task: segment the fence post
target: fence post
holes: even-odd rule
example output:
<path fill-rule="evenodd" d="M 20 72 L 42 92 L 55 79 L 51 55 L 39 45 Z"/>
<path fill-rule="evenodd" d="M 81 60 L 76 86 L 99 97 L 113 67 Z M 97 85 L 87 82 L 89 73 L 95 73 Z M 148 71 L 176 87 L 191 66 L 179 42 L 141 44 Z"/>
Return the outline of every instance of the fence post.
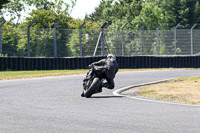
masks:
<path fill-rule="evenodd" d="M 85 21 L 79 28 L 79 40 L 80 52 L 80 56 L 82 56 L 82 30 L 83 26 L 87 23 Z"/>
<path fill-rule="evenodd" d="M 56 33 L 56 28 L 60 23 L 60 22 L 59 20 L 56 24 L 55 26 L 54 24 L 54 56 L 56 59 L 57 55 L 57 46 Z"/>
<path fill-rule="evenodd" d="M 160 39 L 159 32 L 160 28 L 164 25 L 162 23 L 157 29 L 157 54 L 160 55 L 160 42 L 159 37 Z"/>
<path fill-rule="evenodd" d="M 174 34 L 175 46 L 175 54 L 176 56 L 177 43 L 177 32 L 176 31 L 180 24 L 181 23 L 177 24 L 174 30 Z"/>
<path fill-rule="evenodd" d="M 33 25 L 34 21 L 32 21 L 28 26 L 28 34 L 27 32 L 28 36 L 28 45 L 27 52 L 29 58 L 30 56 L 30 27 Z"/>
<path fill-rule="evenodd" d="M 122 56 L 124 56 L 124 29 L 128 23 L 126 23 L 122 28 Z"/>
<path fill-rule="evenodd" d="M 193 49 L 193 30 L 197 24 L 196 23 L 192 26 L 191 31 L 191 54 L 192 56 L 194 52 Z"/>
<path fill-rule="evenodd" d="M 142 36 L 142 31 L 143 27 L 147 24 L 145 22 L 140 28 L 140 45 L 141 55 L 143 55 L 143 49 Z"/>
<path fill-rule="evenodd" d="M 104 40 L 104 27 L 108 24 L 107 20 L 106 23 L 105 21 L 101 28 L 101 34 L 102 32 L 101 41 L 101 55 L 104 56 L 105 54 Z"/>
<path fill-rule="evenodd" d="M 2 57 L 2 27 L 5 23 L 7 21 L 4 20 L 0 25 L 0 54 Z"/>
<path fill-rule="evenodd" d="M 104 28 L 101 28 L 101 34 L 102 32 L 101 41 L 101 55 L 103 56 L 105 54 L 104 51 L 105 53 L 104 48 L 105 48 L 104 45 Z"/>

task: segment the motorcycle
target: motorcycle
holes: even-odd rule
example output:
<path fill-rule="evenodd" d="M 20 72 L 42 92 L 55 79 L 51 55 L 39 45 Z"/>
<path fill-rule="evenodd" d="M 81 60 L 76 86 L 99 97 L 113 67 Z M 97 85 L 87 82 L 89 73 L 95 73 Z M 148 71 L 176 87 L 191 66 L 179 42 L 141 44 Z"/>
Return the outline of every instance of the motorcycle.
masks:
<path fill-rule="evenodd" d="M 80 95 L 83 97 L 90 98 L 93 94 L 102 92 L 102 86 L 103 82 L 106 78 L 106 71 L 105 67 L 101 66 L 91 66 L 91 68 L 87 74 L 83 81 L 83 93 Z"/>

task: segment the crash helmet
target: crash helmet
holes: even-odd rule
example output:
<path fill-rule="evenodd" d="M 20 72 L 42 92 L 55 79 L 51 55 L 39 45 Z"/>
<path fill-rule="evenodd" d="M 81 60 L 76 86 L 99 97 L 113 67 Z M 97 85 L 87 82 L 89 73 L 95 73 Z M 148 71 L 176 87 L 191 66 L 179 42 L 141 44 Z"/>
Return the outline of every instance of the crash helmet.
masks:
<path fill-rule="evenodd" d="M 107 57 L 108 60 L 116 60 L 116 56 L 113 54 L 108 54 Z"/>

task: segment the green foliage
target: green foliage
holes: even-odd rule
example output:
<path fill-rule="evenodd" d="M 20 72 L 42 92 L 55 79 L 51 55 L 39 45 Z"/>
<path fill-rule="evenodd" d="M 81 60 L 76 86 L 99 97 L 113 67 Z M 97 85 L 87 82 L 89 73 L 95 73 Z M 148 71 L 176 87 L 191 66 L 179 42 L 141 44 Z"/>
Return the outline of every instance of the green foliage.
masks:
<path fill-rule="evenodd" d="M 135 25 L 136 29 L 140 29 L 141 25 L 145 23 L 146 23 L 145 29 L 151 30 L 153 29 L 157 29 L 157 27 L 161 25 L 163 23 L 167 23 L 168 19 L 163 13 L 163 10 L 160 8 L 154 3 L 143 3 L 142 5 L 142 9 L 138 17 L 137 15 L 136 18 L 131 22 Z"/>
<path fill-rule="evenodd" d="M 36 56 L 53 57 L 54 55 L 54 29 L 53 29 L 57 22 L 61 22 L 60 23 L 57 27 L 57 29 L 61 29 L 59 28 L 66 29 L 71 28 L 71 27 L 70 23 L 74 20 L 69 16 L 64 14 L 64 12 L 56 13 L 55 11 L 51 10 L 46 10 L 42 9 L 40 10 L 33 10 L 30 14 L 31 17 L 26 17 L 26 22 L 18 26 L 21 28 L 27 28 L 29 24 L 33 21 L 34 21 L 33 25 L 31 27 L 31 38 L 30 42 L 31 50 L 31 56 Z M 69 34 L 66 35 L 62 30 L 57 30 L 57 43 L 58 43 L 57 47 L 58 51 L 60 51 L 58 56 L 69 56 L 68 54 L 68 50 L 69 48 L 64 44 L 68 41 L 69 37 L 68 39 Z M 20 48 L 24 50 L 27 46 L 27 39 L 21 39 L 20 42 Z"/>
<path fill-rule="evenodd" d="M 30 12 L 30 17 L 28 17 L 26 18 L 26 22 L 23 23 L 19 25 L 19 28 L 27 28 L 29 24 L 33 21 L 34 21 L 34 23 L 32 27 L 37 28 L 53 28 L 55 24 L 59 21 L 60 21 L 60 23 L 57 28 L 71 28 L 70 25 L 70 24 L 72 21 L 72 17 L 69 16 L 63 13 L 64 12 L 59 13 L 59 14 L 52 10 L 46 10 L 43 9 L 39 10 L 32 10 L 31 14 Z"/>
<path fill-rule="evenodd" d="M 143 54 L 157 54 L 158 50 L 157 43 L 157 34 L 156 29 L 162 24 L 161 30 L 173 29 L 179 22 L 180 24 L 179 28 L 185 28 L 189 29 L 195 24 L 200 22 L 200 0 L 122 0 L 101 0 L 100 4 L 92 14 L 86 15 L 84 20 L 74 19 L 69 15 L 77 0 L 70 0 L 71 4 L 63 0 L 1 0 L 0 4 L 1 14 L 0 20 L 4 20 L 2 18 L 7 11 L 11 17 L 11 23 L 18 23 L 14 26 L 5 24 L 3 31 L 3 54 L 9 56 L 14 55 L 27 56 L 27 29 L 29 24 L 34 21 L 33 25 L 31 27 L 31 37 L 30 41 L 31 47 L 31 56 L 53 56 L 54 52 L 54 27 L 57 22 L 61 22 L 57 27 L 56 37 L 57 39 L 57 46 L 58 56 L 80 56 L 79 28 L 85 21 L 86 23 L 82 30 L 82 49 L 83 55 L 90 55 L 94 52 L 95 46 L 99 36 L 99 30 L 102 24 L 106 21 L 108 21 L 110 25 L 106 28 L 116 30 L 105 30 L 106 52 L 121 53 L 121 29 L 124 24 L 128 23 L 124 30 L 131 30 L 124 35 L 125 42 L 125 54 L 130 55 L 140 54 L 141 43 L 140 40 L 140 32 L 138 31 L 144 23 L 146 24 L 143 28 L 143 33 L 142 44 L 144 45 Z M 170 54 L 169 52 L 174 46 L 173 39 L 170 44 L 165 38 L 169 35 L 160 34 L 160 45 L 159 49 L 161 54 Z M 25 18 L 23 23 L 22 15 L 24 11 L 28 11 L 30 16 Z M 180 46 L 176 48 L 177 53 L 181 53 L 182 47 Z M 154 32 L 150 31 L 145 33 L 145 30 L 154 30 Z M 181 44 L 181 40 L 176 40 Z M 78 29 L 76 30 L 70 30 L 72 29 Z M 131 31 L 135 29 L 135 32 Z M 7 51 L 8 48 L 11 51 Z M 198 26 L 194 28 L 199 28 Z M 151 44 L 147 43 L 151 42 Z"/>
<path fill-rule="evenodd" d="M 2 49 L 3 49 L 2 51 L 3 55 L 10 56 L 19 56 L 19 54 L 17 50 L 17 46 L 18 42 L 17 37 L 18 39 L 20 35 L 19 33 L 16 29 L 15 27 L 8 25 L 8 23 L 6 23 L 2 29 L 3 33 L 2 31 Z"/>
<path fill-rule="evenodd" d="M 77 19 L 77 20 L 61 12 L 59 14 L 52 10 L 47 10 L 41 9 L 43 10 L 33 10 L 30 14 L 31 17 L 26 17 L 26 22 L 18 26 L 21 28 L 27 28 L 29 24 L 33 21 L 34 21 L 33 25 L 31 27 L 31 41 L 30 39 L 31 47 L 31 56 L 45 56 L 43 57 L 50 56 L 50 57 L 54 56 L 54 32 L 53 28 L 58 21 L 61 23 L 57 26 L 57 50 L 58 56 L 62 57 L 69 56 L 75 56 L 79 55 L 80 48 L 79 45 L 79 33 L 75 30 L 69 30 L 72 29 L 77 29 L 82 25 L 84 21 Z M 85 29 L 96 29 L 100 27 L 96 24 L 90 21 L 86 21 L 86 25 L 82 28 Z M 20 42 L 20 49 L 24 49 L 25 50 L 27 46 L 27 39 L 21 39 Z M 85 45 L 84 49 L 82 50 L 88 49 L 86 43 L 87 43 L 91 42 L 89 40 L 83 41 L 83 45 Z M 85 34 L 84 30 L 82 34 Z M 89 31 L 87 34 L 91 34 Z"/>
<path fill-rule="evenodd" d="M 76 2 L 76 0 L 70 0 L 72 6 L 70 6 L 69 2 L 70 1 L 66 2 L 63 0 L 29 0 L 9 0 L 11 1 L 7 4 L 5 4 L 4 10 L 2 12 L 1 16 L 4 16 L 5 13 L 10 15 L 11 17 L 11 22 L 17 23 L 17 24 L 21 22 L 23 18 L 22 17 L 23 12 L 31 12 L 32 9 L 39 10 L 52 10 L 58 14 L 62 13 L 65 14 L 69 15 L 70 12 L 74 6 Z M 17 22 L 14 22 L 15 21 Z"/>
<path fill-rule="evenodd" d="M 162 23 L 164 24 L 163 29 L 171 29 L 175 27 L 179 22 L 181 24 L 179 28 L 191 28 L 194 23 L 198 23 L 200 20 L 200 11 L 199 0 L 165 0 L 161 1 L 159 0 L 147 0 L 143 1 L 139 0 L 117 0 L 115 1 L 111 0 L 102 0 L 100 4 L 91 15 L 86 16 L 86 19 L 88 19 L 94 22 L 110 21 L 112 24 L 109 28 L 119 29 L 126 23 L 128 22 L 130 24 L 125 28 L 130 29 L 139 29 L 144 23 L 148 24 L 145 28 L 150 30 L 155 29 Z"/>
<path fill-rule="evenodd" d="M 121 28 L 126 22 L 131 23 L 134 18 L 139 15 L 142 8 L 141 4 L 143 3 L 142 1 L 138 0 L 122 0 L 118 1 L 108 0 L 102 0 L 99 6 L 95 10 L 95 12 L 86 17 L 88 19 L 94 22 L 102 22 L 107 21 L 111 23 L 111 26 L 109 27 L 116 29 L 121 29 Z M 131 24 L 127 26 L 130 29 L 132 25 Z"/>
<path fill-rule="evenodd" d="M 103 0 L 99 3 L 101 4 L 96 8 L 94 13 L 93 13 L 86 17 L 88 18 L 88 19 L 94 22 L 103 21 L 101 20 L 105 20 L 110 16 L 105 16 L 106 11 L 108 14 L 109 12 L 109 10 L 107 9 L 111 8 L 112 0 Z"/>
<path fill-rule="evenodd" d="M 9 0 L 1 0 L 0 3 L 0 9 L 2 9 L 4 5 L 5 4 L 9 2 Z"/>

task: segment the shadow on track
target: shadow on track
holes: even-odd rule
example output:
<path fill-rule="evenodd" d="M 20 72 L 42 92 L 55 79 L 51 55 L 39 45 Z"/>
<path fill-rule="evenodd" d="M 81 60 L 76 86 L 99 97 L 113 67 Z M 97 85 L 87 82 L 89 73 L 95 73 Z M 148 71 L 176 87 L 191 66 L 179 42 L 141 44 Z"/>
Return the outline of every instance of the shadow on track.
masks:
<path fill-rule="evenodd" d="M 93 96 L 90 98 L 123 98 L 123 96 Z"/>

